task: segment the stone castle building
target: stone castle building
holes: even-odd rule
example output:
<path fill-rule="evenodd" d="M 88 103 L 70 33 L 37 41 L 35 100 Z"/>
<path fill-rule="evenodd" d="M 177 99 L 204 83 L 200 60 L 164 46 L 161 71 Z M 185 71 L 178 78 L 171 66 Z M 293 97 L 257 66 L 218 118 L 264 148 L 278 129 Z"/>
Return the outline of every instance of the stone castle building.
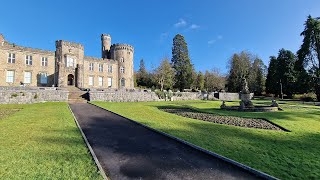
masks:
<path fill-rule="evenodd" d="M 61 40 L 55 41 L 56 51 L 50 51 L 25 47 L 16 45 L 5 40 L 3 35 L 0 34 L 0 86 L 28 86 L 49 87 L 53 86 L 62 87 L 74 86 L 80 88 L 111 88 L 116 89 L 123 88 L 134 89 L 133 74 L 134 76 L 133 66 L 134 48 L 127 44 L 115 44 L 111 45 L 111 36 L 106 34 L 101 34 L 102 54 L 102 58 L 89 57 L 84 55 L 84 46 L 80 44 Z"/>

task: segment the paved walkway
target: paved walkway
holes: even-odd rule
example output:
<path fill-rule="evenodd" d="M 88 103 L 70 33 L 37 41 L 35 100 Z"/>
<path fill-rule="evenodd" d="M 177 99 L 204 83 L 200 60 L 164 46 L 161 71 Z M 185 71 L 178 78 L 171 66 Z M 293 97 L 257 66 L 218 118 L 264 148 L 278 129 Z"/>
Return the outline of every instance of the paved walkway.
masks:
<path fill-rule="evenodd" d="M 83 104 L 70 104 L 70 106 L 103 168 L 112 180 L 141 179 L 198 179 L 258 179 L 255 176 L 235 166 L 201 152 L 183 144 L 164 136 L 147 129 L 115 114 L 89 104 L 81 103 Z"/>

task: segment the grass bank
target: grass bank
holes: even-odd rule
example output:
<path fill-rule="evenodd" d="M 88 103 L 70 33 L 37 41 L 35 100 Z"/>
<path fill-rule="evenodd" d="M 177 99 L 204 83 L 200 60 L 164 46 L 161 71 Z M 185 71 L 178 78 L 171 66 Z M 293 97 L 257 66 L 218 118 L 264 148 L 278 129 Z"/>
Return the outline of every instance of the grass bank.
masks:
<path fill-rule="evenodd" d="M 282 179 L 320 179 L 320 149 L 320 108 L 315 106 L 307 105 L 294 102 L 279 102 L 285 111 L 273 112 L 237 112 L 225 111 L 218 109 L 222 102 L 214 101 L 181 101 L 179 102 L 148 102 L 122 103 L 94 102 L 94 104 L 105 108 L 151 127 L 173 135 L 204 148 L 222 155 Z M 246 128 L 224 125 L 187 118 L 164 112 L 158 109 L 166 107 L 189 107 L 204 112 L 222 115 L 259 118 L 265 118 L 291 131 L 289 132 Z M 255 101 L 256 104 L 266 104 L 271 102 L 261 101 Z"/>
<path fill-rule="evenodd" d="M 66 103 L 39 103 L 41 104 L 23 105 L 0 105 L 0 179 L 102 179 L 75 123 Z"/>

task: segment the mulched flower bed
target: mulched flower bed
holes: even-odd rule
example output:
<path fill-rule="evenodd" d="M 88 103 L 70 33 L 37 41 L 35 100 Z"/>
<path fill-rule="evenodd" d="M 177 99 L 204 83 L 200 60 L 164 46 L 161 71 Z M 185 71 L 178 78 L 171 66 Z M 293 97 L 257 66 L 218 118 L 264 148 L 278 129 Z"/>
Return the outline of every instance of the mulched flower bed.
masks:
<path fill-rule="evenodd" d="M 182 109 L 160 109 L 163 111 L 185 117 L 195 119 L 211 122 L 215 123 L 222 124 L 237 126 L 249 128 L 267 129 L 271 130 L 284 131 L 281 128 L 263 119 L 246 118 L 231 116 L 223 116 L 206 113 L 198 112 L 194 110 L 190 109 L 184 109 L 180 108 Z"/>

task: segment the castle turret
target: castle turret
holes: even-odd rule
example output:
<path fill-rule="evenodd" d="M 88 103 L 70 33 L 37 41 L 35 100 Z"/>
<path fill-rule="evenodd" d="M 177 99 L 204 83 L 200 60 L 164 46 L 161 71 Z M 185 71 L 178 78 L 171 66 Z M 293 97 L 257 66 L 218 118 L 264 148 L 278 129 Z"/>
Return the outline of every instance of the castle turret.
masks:
<path fill-rule="evenodd" d="M 118 77 L 119 83 L 118 87 L 121 88 L 125 88 L 132 89 L 134 88 L 134 84 L 133 77 L 134 77 L 133 66 L 134 49 L 132 46 L 125 44 L 113 44 L 110 49 L 111 57 L 111 59 L 118 61 L 118 69 L 119 67 L 118 73 L 119 71 Z"/>
<path fill-rule="evenodd" d="M 0 35 L 0 46 L 3 46 L 5 40 L 3 35 L 1 33 Z"/>
<path fill-rule="evenodd" d="M 103 34 L 101 35 L 102 49 L 102 58 L 110 58 L 110 57 L 109 53 L 110 55 L 111 40 L 111 36 L 108 34 Z"/>

